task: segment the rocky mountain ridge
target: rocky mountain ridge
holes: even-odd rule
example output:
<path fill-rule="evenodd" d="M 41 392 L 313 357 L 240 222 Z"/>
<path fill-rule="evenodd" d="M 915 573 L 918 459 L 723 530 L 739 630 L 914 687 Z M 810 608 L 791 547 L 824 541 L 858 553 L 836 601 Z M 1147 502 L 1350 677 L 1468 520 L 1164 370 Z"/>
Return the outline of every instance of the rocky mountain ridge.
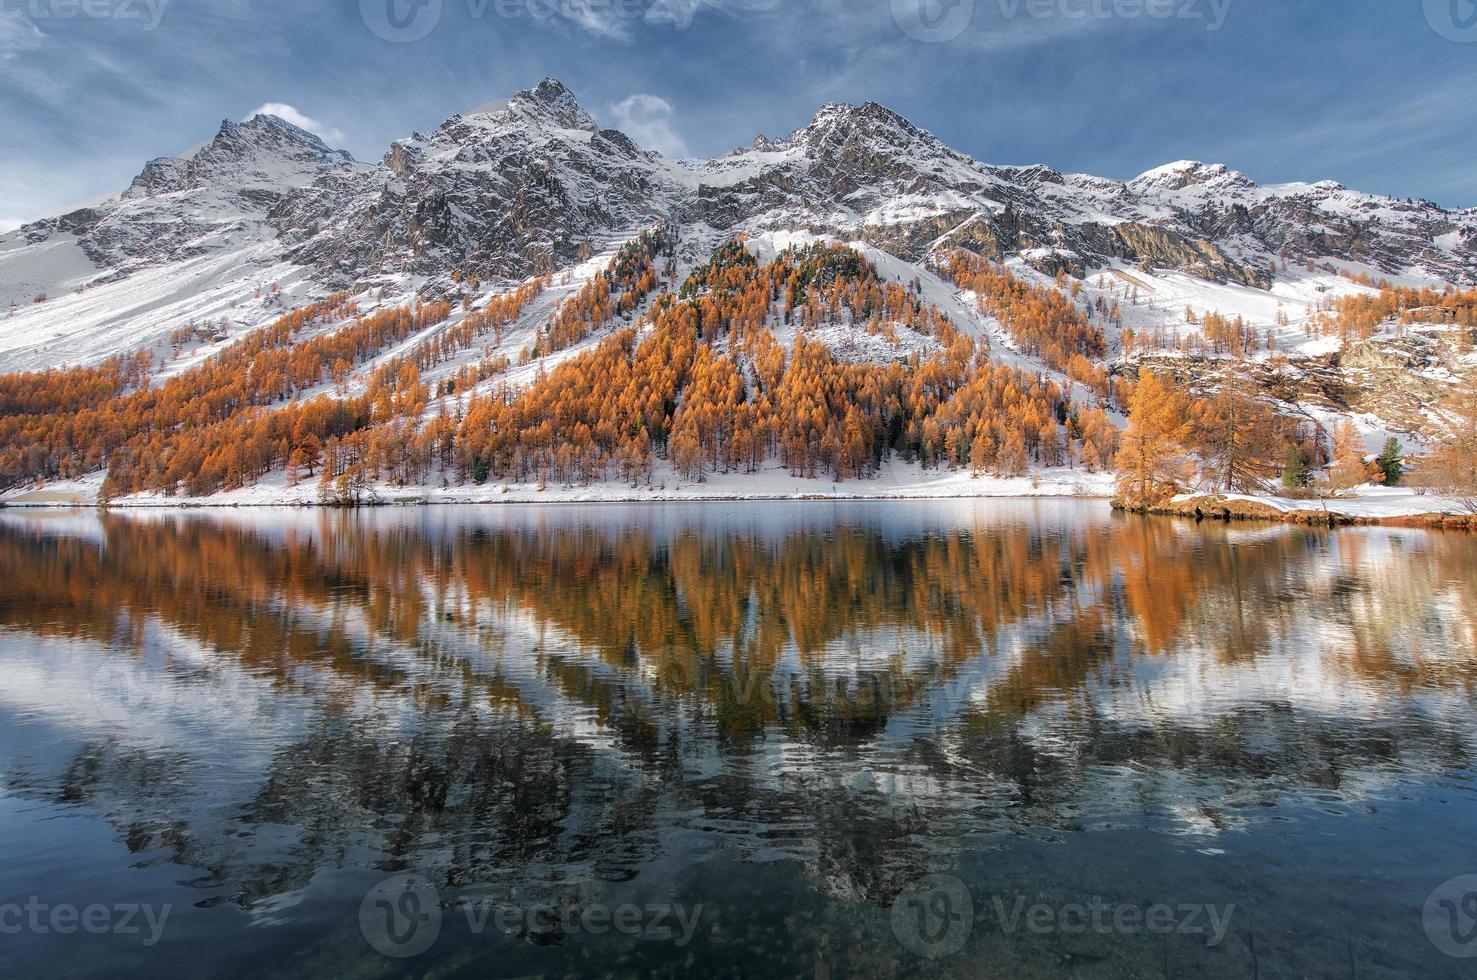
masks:
<path fill-rule="evenodd" d="M 0 238 L 0 301 L 21 307 L 37 296 L 119 283 L 139 274 L 176 280 L 174 267 L 210 260 L 209 283 L 261 283 L 264 276 L 296 278 L 304 294 L 392 285 L 430 295 L 453 295 L 468 278 L 491 285 L 567 268 L 660 222 L 690 240 L 715 244 L 734 233 L 796 232 L 862 241 L 921 268 L 948 248 L 963 247 L 998 260 L 1018 260 L 1050 275 L 1063 268 L 1077 277 L 1114 265 L 1183 272 L 1205 281 L 1266 289 L 1292 264 L 1459 286 L 1477 283 L 1477 213 L 1359 193 L 1332 182 L 1262 187 L 1225 166 L 1178 161 L 1125 182 L 1049 169 L 981 164 L 878 103 L 824 105 L 804 128 L 708 160 L 672 161 L 599 124 L 563 84 L 548 78 L 532 88 L 448 119 L 434 131 L 395 141 L 377 164 L 358 163 L 313 135 L 271 115 L 231 124 L 189 155 L 151 161 L 118 199 L 31 224 Z M 28 310 L 9 347 L 33 344 L 37 332 L 58 340 L 49 350 L 65 352 L 69 326 L 43 309 Z M 108 338 L 161 330 L 165 321 L 130 319 L 114 313 Z M 189 295 L 178 290 L 168 316 L 189 310 Z M 86 259 L 58 263 L 76 247 Z"/>

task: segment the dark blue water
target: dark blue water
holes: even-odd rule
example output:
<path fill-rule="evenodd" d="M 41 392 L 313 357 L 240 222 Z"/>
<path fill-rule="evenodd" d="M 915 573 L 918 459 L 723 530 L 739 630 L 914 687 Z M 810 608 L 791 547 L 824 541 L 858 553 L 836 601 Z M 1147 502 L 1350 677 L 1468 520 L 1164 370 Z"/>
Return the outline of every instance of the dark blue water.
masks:
<path fill-rule="evenodd" d="M 0 976 L 54 976 L 1465 977 L 1477 972 L 1477 722 L 1477 538 L 1399 529 L 1232 528 L 1116 517 L 1096 502 L 891 502 L 402 509 L 347 513 L 0 513 Z"/>

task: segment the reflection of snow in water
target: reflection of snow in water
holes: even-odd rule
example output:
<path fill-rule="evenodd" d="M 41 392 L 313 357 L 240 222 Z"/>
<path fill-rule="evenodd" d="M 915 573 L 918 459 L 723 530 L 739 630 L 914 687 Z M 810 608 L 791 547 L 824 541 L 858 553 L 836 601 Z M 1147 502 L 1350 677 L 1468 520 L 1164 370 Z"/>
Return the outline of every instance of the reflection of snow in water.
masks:
<path fill-rule="evenodd" d="M 185 624 L 144 617 L 115 643 L 38 637 L 13 628 L 0 635 L 8 681 L 0 690 L 0 725 L 42 783 L 84 745 L 107 745 L 106 754 L 171 760 L 159 803 L 192 828 L 198 847 L 233 866 L 282 860 L 299 838 L 256 833 L 250 846 L 209 839 L 267 785 L 297 776 L 298 754 L 344 731 L 386 760 L 403 760 L 403 747 L 427 742 L 437 765 L 464 730 L 509 735 L 509 752 L 552 753 L 536 762 L 567 795 L 561 822 L 599 833 L 610 787 L 623 787 L 656 824 L 637 852 L 650 853 L 679 830 L 743 847 L 754 860 L 798 860 L 839 896 L 865 892 L 863 869 L 840 870 L 830 849 L 858 820 L 899 841 L 899 861 L 931 865 L 971 834 L 1144 827 L 1208 841 L 1261 820 L 1267 802 L 1333 792 L 1343 805 L 1376 797 L 1403 782 L 1442 779 L 1456 748 L 1473 757 L 1471 584 L 1451 580 L 1410 588 L 1431 547 L 1468 547 L 1408 532 L 1361 530 L 1326 536 L 1306 552 L 1274 553 L 1290 562 L 1276 594 L 1201 591 L 1187 606 L 1172 649 L 1146 654 L 1142 620 L 1123 604 L 1120 583 L 1076 575 L 1000 624 L 964 659 L 948 652 L 947 625 L 850 624 L 802 650 L 792 626 L 767 673 L 741 673 L 728 655 L 758 642 L 760 591 L 747 591 L 748 610 L 707 660 L 665 660 L 660 650 L 602 648 L 508 592 L 474 601 L 454 573 L 413 582 L 415 621 L 391 621 L 352 591 L 321 598 L 258 595 L 254 612 L 344 648 L 336 659 L 282 656 L 253 662 L 203 645 Z M 840 524 L 874 530 L 893 549 L 921 539 L 1024 535 L 1039 527 L 1071 550 L 1102 528 L 1103 515 L 1081 505 L 953 503 L 774 507 L 438 510 L 348 515 L 250 512 L 211 520 L 251 529 L 257 541 L 334 543 L 353 562 L 355 535 L 402 534 L 412 549 L 467 550 L 471 531 L 495 537 L 536 563 L 547 534 L 570 526 L 614 541 L 637 529 L 656 547 L 683 533 L 722 543 L 729 534 L 775 547 L 794 535 L 824 535 Z M 117 817 L 145 815 L 151 804 L 128 779 L 97 785 L 95 805 Z M 723 701 L 756 707 L 764 723 L 737 741 L 719 732 L 715 714 Z M 102 543 L 91 516 L 54 525 L 32 516 L 0 525 Z M 1223 539 L 1239 552 L 1308 532 L 1286 528 L 1233 529 Z M 682 787 L 720 794 L 729 808 L 667 809 Z M 453 809 L 476 796 L 475 772 L 453 769 L 447 800 Z M 1243 650 L 1225 645 L 1227 622 L 1252 622 Z M 1341 769 L 1337 787 L 1321 786 L 1319 767 L 1334 758 Z M 1199 531 L 1176 524 L 1167 539 L 1194 546 Z M 1283 604 L 1277 617 L 1238 607 L 1250 600 Z M 148 513 L 138 523 L 187 525 L 194 519 Z M 362 826 L 364 848 L 378 833 Z"/>

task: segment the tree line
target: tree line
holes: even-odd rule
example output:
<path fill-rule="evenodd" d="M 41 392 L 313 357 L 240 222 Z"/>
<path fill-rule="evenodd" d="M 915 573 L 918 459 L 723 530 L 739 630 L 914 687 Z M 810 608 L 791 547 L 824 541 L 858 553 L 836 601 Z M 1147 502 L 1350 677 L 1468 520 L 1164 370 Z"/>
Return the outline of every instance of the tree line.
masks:
<path fill-rule="evenodd" d="M 918 285 L 887 280 L 854 249 L 826 243 L 791 249 L 761 263 L 739 238 L 720 248 L 675 291 L 664 291 L 639 320 L 519 388 L 495 381 L 508 362 L 491 351 L 548 282 L 540 278 L 499 296 L 436 331 L 454 312 L 446 301 L 361 313 L 347 296 L 337 295 L 285 315 L 193 367 L 152 385 L 146 359 L 122 359 L 94 368 L 7 377 L 0 381 L 0 475 L 6 486 L 106 470 L 103 498 L 145 491 L 199 496 L 249 485 L 280 469 L 289 484 L 316 477 L 325 499 L 354 499 L 372 482 L 420 483 L 439 471 L 445 478 L 589 482 L 614 476 L 634 483 L 651 479 L 661 457 L 687 480 L 725 471 L 753 471 L 772 459 L 802 477 L 859 478 L 875 473 L 888 457 L 1005 476 L 1021 475 L 1032 465 L 1106 467 L 1116 451 L 1117 432 L 1101 406 L 1079 402 L 1048 376 L 992 363 L 987 352 L 921 296 Z M 674 247 L 661 229 L 638 238 L 551 317 L 532 347 L 572 343 L 625 313 L 661 283 L 654 264 Z M 998 297 L 999 309 L 1043 350 L 1088 352 L 1100 349 L 1101 338 L 1047 295 L 979 266 L 976 285 Z M 851 361 L 810 335 L 816 328 L 840 324 L 877 335 L 897 346 L 898 356 L 889 362 Z M 388 348 L 431 329 L 415 346 L 374 367 L 360 395 L 348 396 L 349 375 Z M 429 388 L 421 374 L 486 339 L 483 356 Z M 773 331 L 783 325 L 795 332 L 787 347 Z M 901 345 L 902 330 L 924 342 Z"/>
<path fill-rule="evenodd" d="M 1189 490 L 1255 494 L 1273 490 L 1298 495 L 1303 491 L 1340 491 L 1367 484 L 1394 484 L 1406 478 L 1409 465 L 1398 439 L 1388 436 L 1379 454 L 1370 454 L 1354 423 L 1344 418 L 1328 432 L 1310 419 L 1280 414 L 1247 380 L 1232 375 L 1214 393 L 1197 399 L 1170 371 L 1144 370 L 1130 392 L 1127 430 L 1122 434 L 1115 466 L 1119 474 L 1119 497 L 1133 507 L 1153 507 Z M 1432 448 L 1413 473 L 1420 486 L 1462 499 L 1468 508 L 1477 513 L 1477 377 L 1460 378 L 1447 395 L 1431 409 L 1423 435 Z"/>
<path fill-rule="evenodd" d="M 1075 459 L 1095 468 L 1111 458 L 1117 433 L 1102 408 L 1076 405 L 1057 383 L 1039 374 L 998 365 L 940 311 L 922 301 L 914 286 L 883 282 L 873 265 L 851 248 L 823 243 L 784 251 L 771 262 L 760 262 L 737 240 L 692 273 L 677 295 L 661 295 L 639 327 L 628 328 L 561 364 L 522 390 L 504 386 L 471 402 L 455 436 L 453 453 L 459 478 L 586 483 L 615 476 L 634 483 L 652 479 L 655 458 L 665 456 L 686 479 L 701 479 L 710 472 L 751 472 L 774 459 L 796 476 L 850 478 L 873 474 L 891 454 L 930 467 L 968 467 L 978 473 L 1021 475 L 1031 463 L 1056 466 Z M 900 324 L 931 338 L 931 348 L 884 363 L 847 361 L 808 333 L 824 323 L 844 323 L 875 331 Z M 771 324 L 792 323 L 800 332 L 787 350 L 776 340 Z"/>

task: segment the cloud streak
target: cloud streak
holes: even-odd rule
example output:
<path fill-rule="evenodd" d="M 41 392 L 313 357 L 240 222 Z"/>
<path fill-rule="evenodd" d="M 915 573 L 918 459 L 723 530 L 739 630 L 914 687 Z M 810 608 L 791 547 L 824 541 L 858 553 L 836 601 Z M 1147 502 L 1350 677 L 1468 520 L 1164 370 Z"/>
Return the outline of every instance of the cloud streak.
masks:
<path fill-rule="evenodd" d="M 0 63 L 15 60 L 20 53 L 36 50 L 44 42 L 45 36 L 37 26 L 19 13 L 0 7 Z"/>
<path fill-rule="evenodd" d="M 1046 163 L 1063 170 L 1124 177 L 1179 158 L 1216 159 L 1263 180 L 1335 178 L 1363 190 L 1469 205 L 1477 200 L 1477 174 L 1468 164 L 1477 147 L 1466 95 L 1477 82 L 1476 45 L 1455 44 L 1432 30 L 1417 4 L 1349 0 L 1347 17 L 1282 0 L 1239 0 L 1221 24 L 1216 0 L 1172 0 L 1171 9 L 1204 12 L 1197 19 L 1078 15 L 1078 11 L 1116 11 L 1115 0 L 744 0 L 447 0 L 438 28 L 416 43 L 388 44 L 366 26 L 357 2 L 305 4 L 298 0 L 225 0 L 172 4 L 156 32 L 130 21 L 27 17 L 24 2 L 0 3 L 0 215 L 34 217 L 123 189 L 145 160 L 197 144 L 220 124 L 272 99 L 279 114 L 366 159 L 375 159 L 392 140 L 436 125 L 462 106 L 505 97 L 547 75 L 562 79 L 597 114 L 644 145 L 673 156 L 707 155 L 748 143 L 756 131 L 782 133 L 805 123 L 820 102 L 878 100 L 965 153 L 993 163 Z M 925 42 L 898 23 L 934 25 L 940 11 L 968 2 L 971 16 L 955 38 Z"/>
<path fill-rule="evenodd" d="M 673 126 L 674 108 L 665 98 L 645 93 L 635 93 L 609 107 L 609 115 L 616 127 L 642 146 L 656 150 L 671 159 L 684 159 L 692 156 L 691 150 Z"/>
<path fill-rule="evenodd" d="M 336 147 L 348 139 L 342 130 L 303 113 L 291 104 L 276 102 L 268 102 L 254 110 L 246 116 L 248 120 L 259 115 L 270 115 L 278 117 L 291 124 L 318 136 L 326 142 Z"/>

